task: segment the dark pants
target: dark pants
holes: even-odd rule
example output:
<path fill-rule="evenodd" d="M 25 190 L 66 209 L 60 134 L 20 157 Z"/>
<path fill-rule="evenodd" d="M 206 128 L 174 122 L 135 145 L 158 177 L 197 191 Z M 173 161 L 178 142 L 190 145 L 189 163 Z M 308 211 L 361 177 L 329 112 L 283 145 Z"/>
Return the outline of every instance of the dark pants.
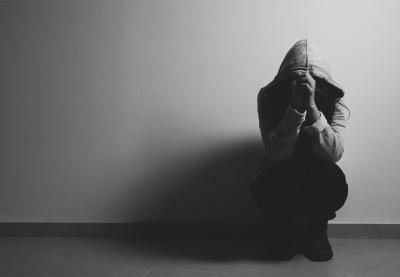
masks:
<path fill-rule="evenodd" d="M 336 217 L 335 212 L 343 206 L 347 198 L 348 192 L 348 188 L 345 175 L 337 164 L 318 159 L 310 159 L 306 160 L 296 159 L 290 159 L 278 165 L 272 166 L 258 174 L 251 184 L 251 194 L 257 206 L 273 216 L 279 215 L 283 216 L 300 215 L 313 216 L 329 220 Z"/>

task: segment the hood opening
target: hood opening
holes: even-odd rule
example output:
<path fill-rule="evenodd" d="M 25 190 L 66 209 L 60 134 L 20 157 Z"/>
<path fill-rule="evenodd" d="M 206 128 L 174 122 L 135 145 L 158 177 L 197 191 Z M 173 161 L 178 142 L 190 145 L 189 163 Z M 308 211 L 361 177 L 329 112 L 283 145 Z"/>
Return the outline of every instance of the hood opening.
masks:
<path fill-rule="evenodd" d="M 331 76 L 331 71 L 328 65 L 325 61 L 322 52 L 317 45 L 308 39 L 302 39 L 295 43 L 289 50 L 285 56 L 280 66 L 277 74 L 271 84 L 271 88 L 283 81 L 292 80 L 298 77 L 301 72 L 309 71 L 313 78 L 318 79 L 323 82 L 326 82 L 333 94 L 337 95 L 338 98 L 342 98 L 345 94 L 342 88 Z"/>

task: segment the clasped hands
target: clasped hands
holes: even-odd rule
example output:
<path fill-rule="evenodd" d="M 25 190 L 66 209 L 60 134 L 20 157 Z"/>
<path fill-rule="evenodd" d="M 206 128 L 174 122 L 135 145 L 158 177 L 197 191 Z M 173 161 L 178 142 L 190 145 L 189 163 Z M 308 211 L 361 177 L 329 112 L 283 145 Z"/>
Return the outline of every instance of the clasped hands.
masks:
<path fill-rule="evenodd" d="M 308 71 L 307 71 L 299 75 L 299 77 L 292 81 L 291 86 L 291 107 L 295 109 L 299 112 L 303 113 L 307 111 L 306 115 L 306 119 L 304 123 L 305 126 L 310 125 L 316 121 L 320 117 L 320 113 L 315 102 L 315 92 L 316 82 L 315 80 Z"/>

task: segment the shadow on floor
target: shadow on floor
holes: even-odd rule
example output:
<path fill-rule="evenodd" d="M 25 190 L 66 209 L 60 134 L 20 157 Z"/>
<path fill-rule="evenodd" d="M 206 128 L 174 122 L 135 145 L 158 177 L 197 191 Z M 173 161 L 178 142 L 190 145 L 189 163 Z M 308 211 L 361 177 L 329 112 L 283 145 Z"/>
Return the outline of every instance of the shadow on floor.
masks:
<path fill-rule="evenodd" d="M 222 223 L 263 221 L 266 215 L 256 207 L 250 195 L 249 186 L 257 171 L 263 154 L 263 145 L 258 137 L 246 138 L 222 142 L 209 146 L 199 146 L 182 151 L 182 155 L 167 158 L 163 157 L 163 163 L 155 166 L 141 185 L 146 189 L 140 201 L 143 205 L 141 212 L 142 217 L 150 220 L 146 223 L 155 223 L 156 228 L 164 223 L 171 224 L 212 222 L 217 224 Z M 192 239 L 182 238 L 177 234 L 174 238 L 150 239 L 140 240 L 136 239 L 124 240 L 124 247 L 130 247 L 136 251 L 158 256 L 176 256 L 188 259 L 201 259 L 214 261 L 243 260 L 269 260 L 268 247 L 266 241 L 249 237 L 231 238 L 229 229 L 235 232 L 233 225 L 231 229 L 222 228 L 218 232 L 218 236 L 210 238 L 210 227 L 204 234 L 194 226 L 188 229 L 178 227 L 178 233 L 197 233 L 194 237 L 189 235 Z M 132 211 L 137 212 L 138 208 L 137 203 L 132 203 Z M 162 230 L 157 230 L 153 233 L 161 234 Z M 221 230 L 227 230 L 226 237 Z M 157 192 L 152 194 L 147 191 Z M 169 229 L 169 234 L 174 233 Z"/>
<path fill-rule="evenodd" d="M 154 169 L 154 174 L 147 179 L 146 185 L 160 188 L 161 193 L 149 197 L 148 201 L 152 201 L 155 208 L 150 211 L 146 211 L 146 218 L 153 218 L 156 223 L 207 222 L 220 222 L 256 221 L 265 216 L 254 204 L 249 192 L 249 186 L 257 171 L 263 152 L 262 142 L 256 138 L 245 138 L 234 142 L 217 145 L 201 151 L 194 150 L 191 154 L 183 157 L 171 157 L 171 162 Z M 131 239 L 128 245 L 137 251 L 143 244 L 142 252 L 149 252 L 153 255 L 170 256 L 178 256 L 186 258 L 214 260 L 218 261 L 242 259 L 258 260 L 269 260 L 267 241 L 248 237 L 243 237 L 235 239 L 229 238 L 229 230 L 226 237 L 219 232 L 218 238 L 209 238 L 207 233 L 198 235 L 201 231 L 197 231 L 196 239 L 185 239 L 181 238 L 167 239 L 147 239 L 143 241 Z"/>
<path fill-rule="evenodd" d="M 199 240 L 187 239 L 143 239 L 141 240 L 137 239 L 121 240 L 125 247 L 129 248 L 136 253 L 141 253 L 142 255 L 149 256 L 180 258 L 194 260 L 214 261 L 217 262 L 242 261 L 246 260 L 253 261 L 275 261 L 271 256 L 269 243 L 265 240 L 254 240 L 249 238 L 244 240 L 218 239 L 203 239 Z"/>

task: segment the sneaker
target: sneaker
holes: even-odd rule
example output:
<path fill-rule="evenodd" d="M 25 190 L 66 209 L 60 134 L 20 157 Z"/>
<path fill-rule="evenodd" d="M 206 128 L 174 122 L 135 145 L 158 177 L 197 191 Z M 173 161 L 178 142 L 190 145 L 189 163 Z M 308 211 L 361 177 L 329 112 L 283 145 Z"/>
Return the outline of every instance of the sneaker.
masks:
<path fill-rule="evenodd" d="M 309 229 L 309 233 L 305 240 L 304 248 L 303 252 L 305 257 L 312 261 L 320 262 L 325 261 L 332 259 L 333 255 L 333 251 L 327 235 L 327 220 L 314 219 L 310 222 Z"/>

